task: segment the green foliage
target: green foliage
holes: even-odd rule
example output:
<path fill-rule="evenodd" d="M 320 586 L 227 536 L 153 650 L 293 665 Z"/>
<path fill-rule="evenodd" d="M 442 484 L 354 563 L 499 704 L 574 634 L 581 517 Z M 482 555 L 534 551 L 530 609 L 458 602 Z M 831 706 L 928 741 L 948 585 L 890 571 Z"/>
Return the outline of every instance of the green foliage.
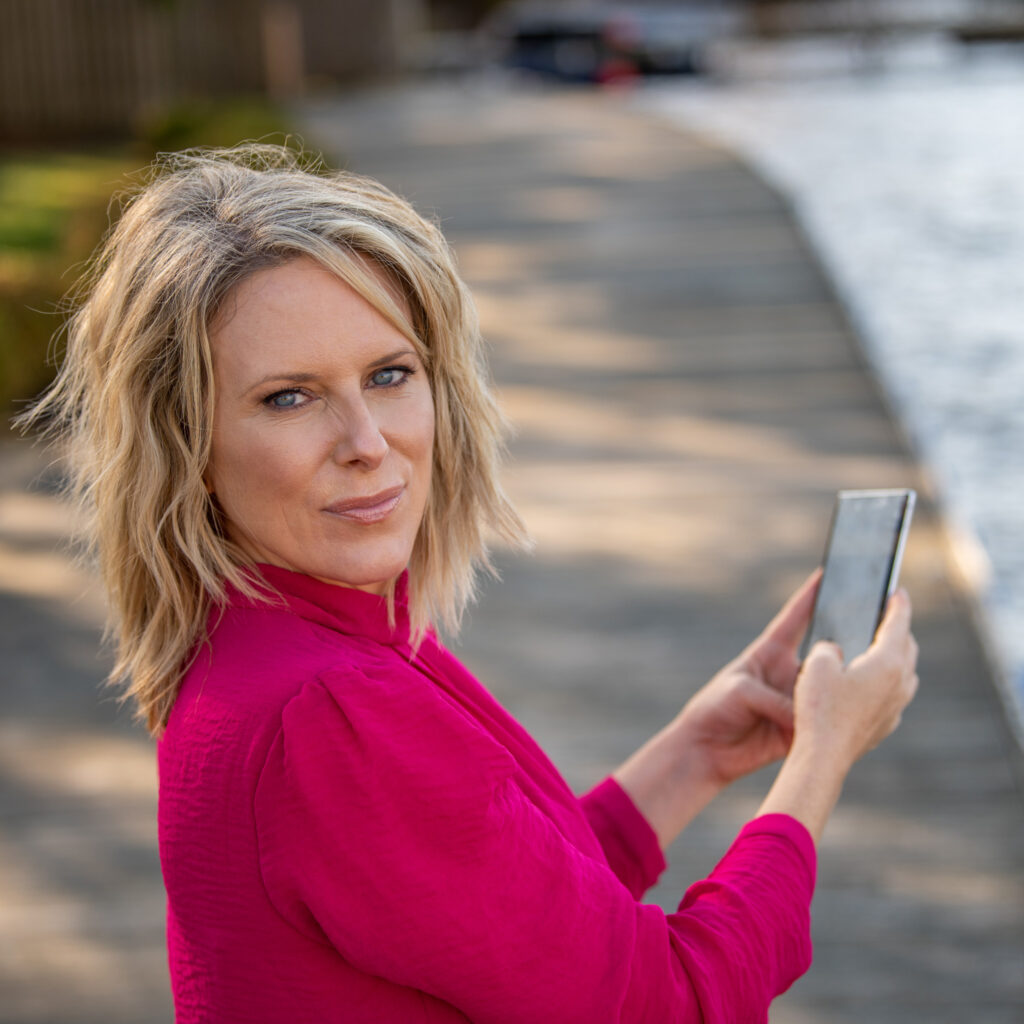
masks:
<path fill-rule="evenodd" d="M 107 225 L 107 205 L 112 191 L 132 160 L 126 150 L 114 150 L 98 153 L 21 153 L 0 159 L 0 409 L 8 409 L 14 399 L 28 399 L 46 383 L 50 373 L 46 358 L 50 339 L 60 324 L 59 306 Z"/>
<path fill-rule="evenodd" d="M 265 141 L 299 148 L 299 140 L 288 132 L 286 115 L 260 98 L 239 97 L 225 100 L 197 99 L 180 102 L 164 108 L 144 119 L 139 131 L 139 142 L 149 154 L 199 147 L 225 147 L 248 141 Z"/>
<path fill-rule="evenodd" d="M 124 186 L 126 176 L 149 163 L 157 152 L 197 147 L 223 147 L 254 139 L 299 147 L 299 140 L 285 131 L 287 120 L 280 112 L 257 98 L 218 101 L 200 100 L 174 105 L 147 119 L 133 145 L 98 151 L 0 153 L 0 414 L 6 414 L 43 389 L 54 371 L 47 358 L 51 340 L 62 324 L 62 301 L 75 283 L 116 212 L 109 198 Z"/>

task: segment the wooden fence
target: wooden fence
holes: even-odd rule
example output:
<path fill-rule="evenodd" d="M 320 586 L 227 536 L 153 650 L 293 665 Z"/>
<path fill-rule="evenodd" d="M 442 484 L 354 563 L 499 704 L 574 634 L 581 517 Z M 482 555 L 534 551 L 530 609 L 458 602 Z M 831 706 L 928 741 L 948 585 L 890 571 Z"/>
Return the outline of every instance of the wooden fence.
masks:
<path fill-rule="evenodd" d="M 397 0 L 71 0 L 0 0 L 0 142 L 25 141 L 45 142 L 126 134 L 146 112 L 185 97 L 237 93 L 297 91 L 307 75 L 341 78 L 394 69 L 400 48 L 397 37 L 403 28 L 394 12 L 408 6 Z"/>

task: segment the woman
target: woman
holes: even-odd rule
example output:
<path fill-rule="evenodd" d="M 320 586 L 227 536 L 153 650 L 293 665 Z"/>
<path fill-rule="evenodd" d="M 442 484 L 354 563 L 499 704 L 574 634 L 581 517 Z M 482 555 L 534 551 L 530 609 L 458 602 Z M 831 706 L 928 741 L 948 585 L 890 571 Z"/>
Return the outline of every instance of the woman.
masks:
<path fill-rule="evenodd" d="M 852 763 L 893 729 L 917 684 L 907 596 L 894 598 L 872 649 L 845 668 L 836 648 L 817 644 L 801 667 L 796 653 L 818 582 L 813 575 L 756 641 L 690 701 L 675 720 L 594 791 L 577 800 L 535 743 L 440 644 L 430 624 L 456 628 L 478 567 L 487 567 L 486 534 L 518 542 L 523 529 L 495 479 L 502 422 L 488 391 L 474 312 L 439 231 L 377 183 L 302 170 L 285 151 L 260 147 L 173 159 L 136 195 L 102 250 L 70 329 L 62 373 L 29 419 L 50 419 L 69 436 L 76 494 L 93 512 L 92 535 L 116 620 L 117 668 L 159 742 L 161 856 L 167 890 L 169 956 L 178 1022 L 737 1022 L 766 1020 L 768 1003 L 807 968 L 816 843 Z M 662 851 L 724 785 L 784 755 L 782 769 L 760 809 L 707 880 L 691 888 L 673 915 L 639 901 L 664 867 Z"/>

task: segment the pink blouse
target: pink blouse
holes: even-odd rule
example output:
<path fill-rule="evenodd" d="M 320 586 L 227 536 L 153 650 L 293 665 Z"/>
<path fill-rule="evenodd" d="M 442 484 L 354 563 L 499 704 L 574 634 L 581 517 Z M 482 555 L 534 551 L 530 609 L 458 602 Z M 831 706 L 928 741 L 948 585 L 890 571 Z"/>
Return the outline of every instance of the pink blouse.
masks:
<path fill-rule="evenodd" d="M 765 1022 L 769 1005 L 810 963 L 809 910 L 816 858 L 809 834 L 792 818 L 772 814 L 749 822 L 710 877 L 690 888 L 674 914 L 638 901 L 665 866 L 654 833 L 624 792 L 610 779 L 579 800 L 532 739 L 431 635 L 413 657 L 402 595 L 392 630 L 381 598 L 266 565 L 260 569 L 282 598 L 268 606 L 235 595 L 211 617 L 211 638 L 189 670 L 159 748 L 161 857 L 168 896 L 168 946 L 177 1022 L 355 1024 L 604 1024 L 634 1022 Z"/>

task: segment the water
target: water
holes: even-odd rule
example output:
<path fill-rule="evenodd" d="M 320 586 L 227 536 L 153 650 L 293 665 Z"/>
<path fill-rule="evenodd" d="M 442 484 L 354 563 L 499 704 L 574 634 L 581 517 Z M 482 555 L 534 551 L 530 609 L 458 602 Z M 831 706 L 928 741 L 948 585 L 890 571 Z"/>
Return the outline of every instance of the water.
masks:
<path fill-rule="evenodd" d="M 869 53 L 814 43 L 729 54 L 730 76 L 721 81 L 659 85 L 639 95 L 642 104 L 723 140 L 745 155 L 789 197 L 858 325 L 868 352 L 920 453 L 936 479 L 950 523 L 973 576 L 994 655 L 1006 678 L 1011 714 L 1024 724 L 1024 51 L 971 55 L 934 41 L 927 46 Z"/>

